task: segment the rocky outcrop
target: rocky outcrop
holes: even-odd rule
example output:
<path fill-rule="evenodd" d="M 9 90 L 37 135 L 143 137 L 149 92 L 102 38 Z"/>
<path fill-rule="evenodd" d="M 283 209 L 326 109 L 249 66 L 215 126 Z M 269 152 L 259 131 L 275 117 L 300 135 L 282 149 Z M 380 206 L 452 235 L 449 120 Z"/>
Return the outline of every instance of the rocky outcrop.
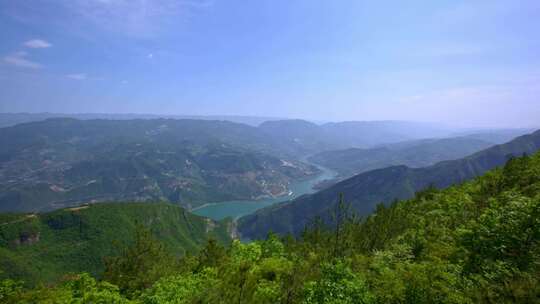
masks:
<path fill-rule="evenodd" d="M 19 235 L 19 238 L 14 240 L 14 244 L 18 246 L 21 245 L 31 245 L 36 243 L 40 241 L 40 232 L 32 233 L 28 233 L 24 232 Z"/>

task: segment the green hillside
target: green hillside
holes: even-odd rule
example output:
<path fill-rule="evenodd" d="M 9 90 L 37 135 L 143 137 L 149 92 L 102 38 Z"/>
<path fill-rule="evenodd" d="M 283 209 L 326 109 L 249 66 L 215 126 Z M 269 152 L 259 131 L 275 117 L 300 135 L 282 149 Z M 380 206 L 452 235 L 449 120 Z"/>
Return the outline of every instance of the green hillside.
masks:
<path fill-rule="evenodd" d="M 422 168 L 411 168 L 404 166 L 391 167 L 365 172 L 345 180 L 318 192 L 260 210 L 239 220 L 239 229 L 242 236 L 253 239 L 265 237 L 269 231 L 284 234 L 288 233 L 299 234 L 305 226 L 316 217 L 325 217 L 334 207 L 339 193 L 343 193 L 357 213 L 362 216 L 370 214 L 380 202 L 389 203 L 396 199 L 404 199 L 411 198 L 415 193 L 431 185 L 442 188 L 469 180 L 505 163 L 509 157 L 535 153 L 540 147 L 540 131 L 527 135 L 519 137 L 506 144 L 498 145 L 476 153 L 463 159 L 441 162 L 431 166 Z"/>
<path fill-rule="evenodd" d="M 30 123 L 0 129 L 0 211 L 45 211 L 77 205 L 87 202 L 108 201 L 167 201 L 189 208 L 207 203 L 241 199 L 252 199 L 266 195 L 280 195 L 287 192 L 289 183 L 318 173 L 317 168 L 283 156 L 279 144 L 268 138 L 255 127 L 222 121 L 156 119 L 152 120 L 86 120 L 82 121 L 65 118 Z"/>
<path fill-rule="evenodd" d="M 194 215 L 177 206 L 158 203 L 107 203 L 64 209 L 42 214 L 0 214 L 0 276 L 21 279 L 30 283 L 55 281 L 68 273 L 88 272 L 94 275 L 100 275 L 103 270 L 103 258 L 115 254 L 119 249 L 113 243 L 120 245 L 130 244 L 133 240 L 137 224 L 149 229 L 156 238 L 163 242 L 168 250 L 178 256 L 183 255 L 188 252 L 196 252 L 210 238 L 214 238 L 224 244 L 230 242 L 230 222 L 218 222 Z"/>
<path fill-rule="evenodd" d="M 59 284 L 47 288 L 25 289 L 13 280 L 0 281 L 0 299 L 9 304 L 14 303 L 225 303 L 373 304 L 380 303 L 424 304 L 433 303 L 538 303 L 540 290 L 540 152 L 532 156 L 512 159 L 504 166 L 466 183 L 441 190 L 430 188 L 418 193 L 410 200 L 396 202 L 387 207 L 379 205 L 375 213 L 361 221 L 349 212 L 347 200 L 341 202 L 334 212 L 334 220 L 327 226 L 318 221 L 313 222 L 298 239 L 288 237 L 280 240 L 275 236 L 247 244 L 234 241 L 228 250 L 211 242 L 196 256 L 183 258 L 182 267 L 150 283 L 144 279 L 153 270 L 161 268 L 159 259 L 146 260 L 144 269 L 151 270 L 134 277 L 132 268 L 112 267 L 107 273 L 108 281 L 98 281 L 84 274 L 69 277 Z M 133 247 L 130 253 L 116 258 L 120 265 L 139 265 L 139 256 L 147 254 Z"/>

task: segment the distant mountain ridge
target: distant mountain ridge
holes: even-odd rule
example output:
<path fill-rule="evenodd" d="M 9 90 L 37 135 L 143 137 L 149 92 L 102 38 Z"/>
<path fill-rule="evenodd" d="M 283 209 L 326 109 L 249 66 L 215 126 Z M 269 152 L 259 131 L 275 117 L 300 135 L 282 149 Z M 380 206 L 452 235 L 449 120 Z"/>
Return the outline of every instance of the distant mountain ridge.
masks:
<path fill-rule="evenodd" d="M 455 134 L 455 136 L 460 136 L 480 140 L 492 142 L 497 144 L 501 144 L 509 141 L 516 137 L 534 132 L 536 130 L 533 128 L 519 128 L 515 129 L 505 129 L 483 130 L 477 130 L 473 132 L 463 132 Z"/>
<path fill-rule="evenodd" d="M 360 148 L 367 148 L 383 144 L 394 143 L 407 140 L 444 136 L 450 134 L 450 130 L 434 124 L 402 121 L 353 121 L 325 123 L 320 125 L 310 122 L 302 120 L 280 120 L 278 121 L 268 121 L 263 123 L 258 127 L 273 138 L 281 140 L 304 153 L 310 154 L 325 151 L 355 147 Z"/>
<path fill-rule="evenodd" d="M 283 119 L 284 118 L 270 117 L 247 116 L 235 115 L 173 115 L 151 114 L 134 114 L 126 113 L 122 114 L 106 113 L 29 113 L 0 113 L 0 127 L 7 127 L 22 123 L 34 122 L 52 118 L 70 118 L 82 120 L 93 120 L 97 119 L 118 120 L 149 119 L 183 119 L 206 120 L 218 120 L 246 124 L 252 126 L 257 126 L 266 121 Z"/>
<path fill-rule="evenodd" d="M 280 141 L 295 147 L 285 151 L 291 154 L 302 155 L 306 153 L 317 153 L 323 151 L 350 148 L 370 148 L 378 145 L 418 139 L 444 137 L 469 136 L 476 139 L 497 143 L 501 143 L 519 135 L 527 133 L 524 129 L 518 129 L 484 130 L 480 129 L 465 131 L 434 123 L 406 121 L 351 121 L 315 123 L 307 120 L 270 117 L 231 115 L 175 115 L 126 113 L 122 114 L 105 113 L 0 113 L 0 128 L 28 122 L 35 122 L 53 118 L 70 118 L 80 120 L 153 120 L 163 119 L 182 120 L 198 120 L 230 122 L 243 124 L 258 128 L 269 137 L 278 137 Z"/>
<path fill-rule="evenodd" d="M 429 139 L 409 141 L 399 143 L 383 145 L 378 147 L 369 149 L 351 148 L 343 150 L 337 150 L 322 152 L 312 156 L 308 160 L 337 171 L 343 176 L 347 177 L 367 171 L 397 165 L 404 165 L 415 168 L 428 166 L 440 161 L 458 159 L 489 147 L 495 145 L 494 143 L 467 137 L 457 137 L 455 138 Z"/>
<path fill-rule="evenodd" d="M 261 238 L 271 231 L 282 234 L 290 233 L 297 234 L 312 220 L 316 217 L 327 218 L 334 208 L 338 195 L 342 192 L 346 200 L 358 214 L 364 216 L 370 214 L 379 202 L 388 203 L 395 199 L 406 199 L 411 197 L 418 191 L 431 185 L 441 188 L 468 180 L 480 175 L 491 169 L 502 165 L 512 156 L 519 156 L 525 153 L 532 154 L 540 149 L 540 130 L 530 134 L 519 137 L 505 144 L 495 146 L 458 160 L 446 161 L 424 168 L 411 168 L 404 166 L 396 166 L 365 172 L 338 183 L 324 190 L 260 210 L 239 220 L 239 230 L 244 237 L 251 238 Z"/>

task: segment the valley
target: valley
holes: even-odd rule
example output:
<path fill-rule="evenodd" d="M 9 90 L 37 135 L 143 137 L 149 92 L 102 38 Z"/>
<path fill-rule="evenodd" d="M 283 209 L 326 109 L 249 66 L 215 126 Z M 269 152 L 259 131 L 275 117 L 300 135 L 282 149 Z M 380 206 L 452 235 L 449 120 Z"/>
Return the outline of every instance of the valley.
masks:
<path fill-rule="evenodd" d="M 324 152 L 333 147 L 356 147 L 387 143 L 429 135 L 448 134 L 449 130 L 425 124 L 401 122 L 353 122 L 317 124 L 299 120 L 283 120 L 264 122 L 257 126 L 218 120 L 172 119 L 153 118 L 137 119 L 127 116 L 119 120 L 101 119 L 78 115 L 85 120 L 63 117 L 25 123 L 0 129 L 0 211 L 46 211 L 89 203 L 112 201 L 170 202 L 209 215 L 213 212 L 215 217 L 241 216 L 284 199 L 289 199 L 312 191 L 312 185 L 328 179 L 328 171 L 306 162 L 306 156 Z M 3 115 L 7 123 L 21 119 L 32 119 L 19 115 Z M 223 213 L 225 209 L 238 211 Z M 220 206 L 221 202 L 233 208 Z M 349 134 L 341 138 L 338 133 Z M 284 195 L 292 192 L 291 198 Z M 369 142 L 365 134 L 370 134 Z"/>
<path fill-rule="evenodd" d="M 429 187 L 442 188 L 462 183 L 506 163 L 510 158 L 535 153 L 540 149 L 540 130 L 530 134 L 521 136 L 507 143 L 491 147 L 457 160 L 442 161 L 430 166 L 418 168 L 411 168 L 404 165 L 393 166 L 364 172 L 339 182 L 315 193 L 287 201 L 259 210 L 252 214 L 240 218 L 238 228 L 242 236 L 251 239 L 264 238 L 269 230 L 282 235 L 290 234 L 299 235 L 307 225 L 315 219 L 330 220 L 335 209 L 339 195 L 343 194 L 346 201 L 357 215 L 361 217 L 366 216 L 374 212 L 379 204 L 388 205 L 396 200 L 407 199 L 414 196 L 416 192 Z"/>
<path fill-rule="evenodd" d="M 407 303 L 430 302 L 433 297 L 450 302 L 457 298 L 473 304 L 479 298 L 489 299 L 480 303 L 503 302 L 510 297 L 520 303 L 534 303 L 538 292 L 538 260 L 540 153 L 536 152 L 529 156 L 511 158 L 504 165 L 466 182 L 443 189 L 428 188 L 418 192 L 411 199 L 396 201 L 389 206 L 379 205 L 372 214 L 360 220 L 352 215 L 341 215 L 334 229 L 329 226 L 307 225 L 301 237 L 279 238 L 275 235 L 245 243 L 231 239 L 234 224 L 229 221 L 217 222 L 193 215 L 179 207 L 165 204 L 96 204 L 36 215 L 6 214 L 0 216 L 0 278 L 7 276 L 2 282 L 0 296 L 8 303 L 31 303 L 38 299 L 54 299 L 53 303 L 68 303 L 82 299 L 100 299 L 107 303 L 174 303 L 178 300 L 207 303 L 231 303 L 231 299 L 244 299 L 249 302 L 270 299 L 273 303 L 291 291 L 291 303 L 301 303 L 312 294 L 323 292 L 330 296 L 339 291 L 350 304 L 376 300 L 395 302 L 405 297 Z M 276 292 L 262 296 L 260 290 L 269 286 Z M 421 288 L 422 292 L 411 297 L 409 291 Z M 512 273 L 500 273 L 500 267 L 513 269 Z M 57 282 L 45 287 L 40 287 L 41 282 Z M 523 137 L 520 144 L 533 143 Z M 110 242 L 123 245 L 111 247 Z"/>
<path fill-rule="evenodd" d="M 87 0 L 0 0 L 0 304 L 540 304 L 540 0 L 356 1 Z"/>
<path fill-rule="evenodd" d="M 399 142 L 400 143 L 382 145 L 369 149 L 351 148 L 343 150 L 336 150 L 321 152 L 310 157 L 310 161 L 333 169 L 339 172 L 342 179 L 356 175 L 364 172 L 387 167 L 399 165 L 405 165 L 412 168 L 424 167 L 435 164 L 440 161 L 458 159 L 495 145 L 495 143 L 477 139 L 464 137 L 450 137 L 452 138 L 434 139 L 427 139 Z"/>
<path fill-rule="evenodd" d="M 266 122 L 257 127 L 224 121 L 159 119 L 139 120 L 79 120 L 68 118 L 54 118 L 0 129 L 0 226 L 0 283 L 14 301 L 28 297 L 43 283 L 55 285 L 53 292 L 71 293 L 63 287 L 82 280 L 91 284 L 117 284 L 118 289 L 106 291 L 110 297 L 146 302 L 155 293 L 168 300 L 180 294 L 186 299 L 203 299 L 203 303 L 218 303 L 222 300 L 207 300 L 206 295 L 228 293 L 227 298 L 237 297 L 258 298 L 258 291 L 237 294 L 238 288 L 226 288 L 220 285 L 245 275 L 242 269 L 250 269 L 248 276 L 258 290 L 268 282 L 294 280 L 293 288 L 305 291 L 304 281 L 318 278 L 318 266 L 326 270 L 328 260 L 337 261 L 335 267 L 359 257 L 371 263 L 378 258 L 373 249 L 394 253 L 417 222 L 410 217 L 424 217 L 421 205 L 436 209 L 434 214 L 442 214 L 457 195 L 461 204 L 473 199 L 478 208 L 465 206 L 463 210 L 487 208 L 487 213 L 499 207 L 485 207 L 483 199 L 498 200 L 504 191 L 520 191 L 523 202 L 532 202 L 536 196 L 537 173 L 540 145 L 540 131 L 520 136 L 525 130 L 508 130 L 443 137 L 410 139 L 388 130 L 411 125 L 398 123 L 349 123 L 320 126 L 299 120 Z M 208 271 L 215 273 L 187 289 L 194 294 L 167 290 L 194 276 L 207 275 Z M 417 255 L 416 251 L 438 256 L 413 240 L 410 254 Z M 349 128 L 349 136 L 338 139 L 327 130 Z M 452 212 L 444 221 L 469 223 Z M 534 214 L 534 205 L 516 205 L 510 208 L 526 208 L 522 212 Z M 380 135 L 368 139 L 363 132 L 353 135 L 366 126 L 369 131 Z M 216 282 L 198 291 L 207 279 Z M 372 288 L 368 293 L 382 297 L 380 291 Z M 514 176 L 527 176 L 523 185 Z M 382 280 L 376 272 L 368 280 Z M 432 221 L 431 216 L 420 221 Z M 35 293 L 47 297 L 41 290 Z M 466 292 L 454 286 L 455 291 Z"/>
<path fill-rule="evenodd" d="M 439 189 L 458 187 L 488 172 L 480 181 L 500 172 L 498 167 L 517 168 L 504 175 L 513 176 L 517 170 L 535 180 L 535 172 L 525 171 L 531 163 L 537 169 L 540 131 L 527 134 L 525 129 L 467 133 L 456 136 L 437 128 L 422 130 L 426 125 L 395 122 L 315 124 L 300 120 L 263 122 L 259 127 L 226 121 L 179 119 L 124 119 L 120 120 L 52 118 L 46 120 L 19 124 L 0 129 L 0 269 L 0 282 L 13 286 L 10 280 L 22 280 L 25 290 L 44 283 L 57 285 L 76 280 L 96 280 L 119 285 L 118 297 L 139 298 L 141 291 L 150 294 L 150 286 L 159 286 L 162 279 L 184 280 L 191 272 L 199 275 L 208 271 L 220 271 L 214 278 L 225 282 L 222 271 L 239 275 L 237 267 L 280 267 L 316 265 L 310 258 L 317 256 L 324 260 L 331 260 L 352 251 L 371 257 L 366 248 L 383 249 L 387 241 L 379 240 L 378 235 L 391 240 L 407 219 L 393 218 L 387 221 L 387 212 L 412 200 L 420 205 Z M 514 160 L 523 154 L 536 154 L 534 159 Z M 303 269 L 298 272 L 308 277 L 314 276 L 312 270 Z M 211 285 L 209 292 L 226 292 L 220 287 Z M 348 241 L 334 240 L 336 230 Z M 520 184 L 524 196 L 534 191 Z M 284 253 L 302 256 L 289 261 Z M 515 181 L 508 181 L 498 187 L 508 187 Z M 337 129 L 348 136 L 336 136 Z M 81 273 L 67 279 L 66 274 Z M 384 224 L 377 223 L 379 214 Z"/>
<path fill-rule="evenodd" d="M 255 127 L 227 122 L 186 120 L 129 120 L 125 121 L 53 119 L 0 129 L 0 143 L 4 144 L 0 154 L 0 211 L 35 211 L 52 210 L 89 202 L 112 201 L 168 201 L 188 208 L 192 208 L 208 203 L 232 200 L 245 200 L 268 196 L 273 197 L 288 193 L 290 182 L 307 179 L 320 173 L 316 167 L 297 161 L 291 156 L 278 152 L 279 144 L 265 138 Z"/>
<path fill-rule="evenodd" d="M 237 200 L 207 204 L 190 210 L 195 214 L 211 218 L 215 220 L 220 220 L 229 217 L 235 220 L 241 217 L 252 213 L 260 209 L 271 206 L 277 203 L 296 198 L 303 195 L 315 192 L 315 186 L 322 182 L 334 179 L 338 173 L 334 171 L 318 165 L 312 164 L 318 168 L 321 173 L 317 174 L 317 176 L 304 180 L 293 182 L 288 187 L 289 191 L 287 194 L 274 197 L 270 197 L 253 200 Z"/>

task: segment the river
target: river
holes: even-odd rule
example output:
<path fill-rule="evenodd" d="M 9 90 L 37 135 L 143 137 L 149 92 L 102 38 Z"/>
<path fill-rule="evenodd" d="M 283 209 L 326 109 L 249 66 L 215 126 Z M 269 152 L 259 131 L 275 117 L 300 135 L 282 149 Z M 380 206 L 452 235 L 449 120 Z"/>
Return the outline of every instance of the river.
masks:
<path fill-rule="evenodd" d="M 318 175 L 309 179 L 301 181 L 293 182 L 289 187 L 291 194 L 277 197 L 272 197 L 256 200 L 236 200 L 207 204 L 192 210 L 193 213 L 202 216 L 208 217 L 216 220 L 220 220 L 229 217 L 236 219 L 242 216 L 250 214 L 257 210 L 277 203 L 295 198 L 302 195 L 315 192 L 313 187 L 320 182 L 325 180 L 334 178 L 337 174 L 335 171 L 318 165 L 312 164 L 320 169 L 322 172 Z"/>

